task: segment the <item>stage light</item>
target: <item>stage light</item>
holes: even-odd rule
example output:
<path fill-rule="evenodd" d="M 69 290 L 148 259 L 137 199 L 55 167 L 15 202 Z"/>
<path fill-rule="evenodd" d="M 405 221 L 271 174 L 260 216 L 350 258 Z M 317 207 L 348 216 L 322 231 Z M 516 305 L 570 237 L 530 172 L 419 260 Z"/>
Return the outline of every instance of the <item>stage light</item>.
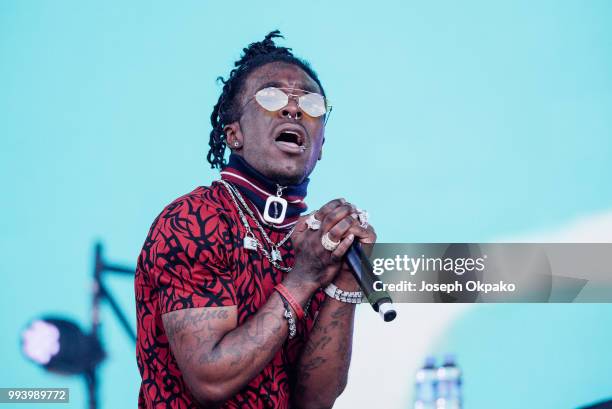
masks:
<path fill-rule="evenodd" d="M 100 344 L 96 337 L 84 333 L 76 323 L 60 318 L 46 317 L 35 321 L 22 332 L 22 351 L 28 358 L 49 371 L 68 375 L 79 374 L 85 374 L 93 370 L 104 358 L 104 353 Z"/>
<path fill-rule="evenodd" d="M 75 322 L 58 317 L 45 317 L 34 321 L 21 333 L 22 351 L 27 358 L 48 371 L 65 375 L 82 375 L 86 381 L 88 394 L 88 409 L 95 409 L 99 406 L 97 394 L 98 382 L 97 366 L 105 357 L 100 335 L 101 320 L 100 307 L 102 302 L 106 302 L 110 306 L 111 310 L 130 339 L 135 343 L 136 339 L 135 331 L 113 296 L 104 283 L 103 278 L 104 274 L 119 274 L 133 279 L 134 270 L 130 268 L 105 262 L 103 255 L 103 248 L 101 243 L 96 243 L 94 250 L 92 297 L 91 322 L 90 332 L 84 333 Z"/>

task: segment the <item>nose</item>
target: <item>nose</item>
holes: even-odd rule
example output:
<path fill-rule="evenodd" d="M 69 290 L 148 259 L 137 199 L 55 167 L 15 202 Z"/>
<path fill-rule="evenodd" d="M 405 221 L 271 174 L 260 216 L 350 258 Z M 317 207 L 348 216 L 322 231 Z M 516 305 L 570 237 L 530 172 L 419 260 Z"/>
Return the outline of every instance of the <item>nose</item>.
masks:
<path fill-rule="evenodd" d="M 298 105 L 297 97 L 293 96 L 289 96 L 289 102 L 280 112 L 283 118 L 300 120 L 303 116 L 303 113 Z"/>

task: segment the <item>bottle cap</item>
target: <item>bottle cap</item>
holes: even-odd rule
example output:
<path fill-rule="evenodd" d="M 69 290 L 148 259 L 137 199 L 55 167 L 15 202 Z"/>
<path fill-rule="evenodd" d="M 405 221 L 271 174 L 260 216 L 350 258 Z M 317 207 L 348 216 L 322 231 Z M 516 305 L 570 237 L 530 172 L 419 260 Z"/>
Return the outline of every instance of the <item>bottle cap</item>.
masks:
<path fill-rule="evenodd" d="M 456 358 L 455 354 L 449 353 L 448 353 L 444 355 L 443 365 L 446 366 L 456 366 Z"/>

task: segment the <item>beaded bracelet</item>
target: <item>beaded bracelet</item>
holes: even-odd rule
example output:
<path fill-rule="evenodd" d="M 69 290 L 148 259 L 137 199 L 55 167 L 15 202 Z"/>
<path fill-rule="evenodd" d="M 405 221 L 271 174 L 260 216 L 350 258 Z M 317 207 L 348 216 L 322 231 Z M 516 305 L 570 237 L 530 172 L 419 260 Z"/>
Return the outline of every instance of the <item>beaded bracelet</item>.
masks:
<path fill-rule="evenodd" d="M 279 292 L 279 295 L 283 303 L 285 309 L 284 314 L 284 316 L 288 323 L 289 329 L 289 339 L 290 339 L 294 338 L 297 332 L 295 320 L 291 311 L 291 309 L 288 302 L 283 295 Z"/>

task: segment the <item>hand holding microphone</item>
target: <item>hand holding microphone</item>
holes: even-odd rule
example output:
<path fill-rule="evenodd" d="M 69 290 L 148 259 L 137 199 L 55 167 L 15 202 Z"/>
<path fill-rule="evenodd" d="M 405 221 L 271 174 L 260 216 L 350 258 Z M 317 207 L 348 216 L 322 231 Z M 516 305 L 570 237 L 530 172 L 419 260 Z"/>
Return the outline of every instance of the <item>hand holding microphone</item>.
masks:
<path fill-rule="evenodd" d="M 387 292 L 374 290 L 373 283 L 379 279 L 374 275 L 371 263 L 363 251 L 360 242 L 367 244 L 373 244 L 376 240 L 376 235 L 372 227 L 368 225 L 367 213 L 358 209 L 341 199 L 329 202 L 317 212 L 310 215 L 306 220 L 306 225 L 309 230 L 322 230 L 320 235 L 321 245 L 326 251 L 330 252 L 332 256 L 343 260 L 361 289 L 361 293 L 340 288 L 332 284 L 326 287 L 326 293 L 331 297 L 344 302 L 356 303 L 367 300 L 386 322 L 393 320 L 397 314 L 393 306 L 391 298 Z M 340 220 L 329 217 L 330 213 L 334 208 L 337 212 L 341 207 L 345 208 L 344 214 Z M 348 271 L 341 271 L 339 275 L 348 274 Z"/>
<path fill-rule="evenodd" d="M 375 311 L 379 313 L 386 323 L 395 319 L 397 314 L 390 296 L 386 291 L 375 291 L 373 287 L 374 282 L 380 280 L 374 275 L 371 263 L 363 251 L 360 244 L 354 241 L 346 255 L 347 262 L 350 266 L 354 276 L 362 290 L 365 297 Z"/>

